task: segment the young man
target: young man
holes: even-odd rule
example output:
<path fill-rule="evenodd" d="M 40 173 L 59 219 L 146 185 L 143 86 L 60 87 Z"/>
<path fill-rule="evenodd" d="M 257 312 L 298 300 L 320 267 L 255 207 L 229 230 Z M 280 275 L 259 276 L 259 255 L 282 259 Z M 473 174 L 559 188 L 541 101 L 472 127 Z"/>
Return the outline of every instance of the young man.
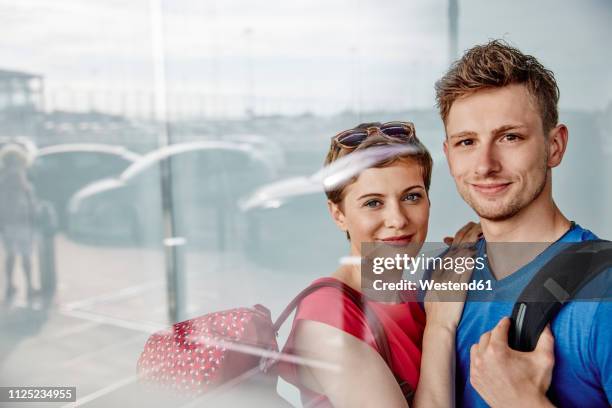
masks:
<path fill-rule="evenodd" d="M 543 333 L 536 349 L 530 353 L 520 353 L 507 346 L 508 321 L 515 300 L 540 267 L 560 250 L 562 243 L 596 239 L 594 234 L 567 219 L 552 199 L 552 169 L 561 163 L 568 141 L 568 128 L 558 122 L 559 91 L 552 72 L 546 69 L 535 59 L 499 40 L 469 49 L 436 85 L 437 99 L 446 133 L 444 148 L 450 170 L 460 194 L 479 216 L 486 244 L 481 246 L 490 261 L 484 270 L 475 270 L 472 279 L 490 279 L 505 301 L 475 302 L 479 294 L 470 292 L 457 333 L 457 401 L 460 406 L 558 406 L 607 407 L 612 403 L 612 302 L 575 301 L 565 305 L 551 324 L 554 341 L 548 330 Z M 538 242 L 551 244 L 526 246 L 520 253 L 511 256 L 494 246 L 493 242 Z M 608 281 L 611 271 L 607 271 L 597 285 Z"/>

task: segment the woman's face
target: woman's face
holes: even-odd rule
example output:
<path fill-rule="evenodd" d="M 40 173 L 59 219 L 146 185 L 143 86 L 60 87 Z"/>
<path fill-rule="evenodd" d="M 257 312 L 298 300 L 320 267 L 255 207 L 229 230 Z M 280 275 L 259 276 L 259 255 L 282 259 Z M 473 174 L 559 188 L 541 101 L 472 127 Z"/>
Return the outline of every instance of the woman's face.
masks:
<path fill-rule="evenodd" d="M 343 202 L 339 205 L 329 202 L 331 214 L 339 228 L 350 233 L 351 241 L 351 255 L 360 256 L 361 244 L 369 242 L 383 242 L 394 245 L 405 245 L 409 243 L 424 243 L 427 234 L 430 205 L 419 165 L 408 160 L 400 160 L 387 167 L 367 169 L 360 174 L 357 180 L 345 188 Z"/>

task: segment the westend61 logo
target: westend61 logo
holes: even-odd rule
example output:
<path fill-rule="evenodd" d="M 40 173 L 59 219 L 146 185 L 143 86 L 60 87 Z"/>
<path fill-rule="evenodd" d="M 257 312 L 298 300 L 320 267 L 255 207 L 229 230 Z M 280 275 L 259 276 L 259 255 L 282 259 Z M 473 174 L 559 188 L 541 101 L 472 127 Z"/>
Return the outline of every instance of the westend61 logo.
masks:
<path fill-rule="evenodd" d="M 397 282 L 386 282 L 381 279 L 377 279 L 372 282 L 372 288 L 377 291 L 432 291 L 458 291 L 493 290 L 491 280 L 472 280 L 468 282 L 454 282 L 450 280 L 441 282 L 434 279 L 419 279 L 416 281 L 402 279 Z M 452 301 L 452 299 L 447 300 Z"/>
<path fill-rule="evenodd" d="M 404 246 L 395 246 L 382 243 L 364 243 L 362 247 L 361 269 L 362 281 L 362 289 L 368 296 L 380 301 L 392 301 L 398 299 L 398 292 L 404 292 L 400 295 L 405 301 L 407 296 L 416 299 L 418 294 L 430 291 L 445 292 L 442 296 L 438 296 L 437 300 L 454 301 L 463 296 L 465 291 L 493 291 L 493 286 L 490 279 L 471 279 L 474 271 L 481 271 L 487 267 L 486 255 L 482 256 L 477 256 L 475 247 L 468 245 L 463 245 L 449 248 L 441 243 L 411 244 Z M 414 292 L 412 296 L 408 292 Z"/>

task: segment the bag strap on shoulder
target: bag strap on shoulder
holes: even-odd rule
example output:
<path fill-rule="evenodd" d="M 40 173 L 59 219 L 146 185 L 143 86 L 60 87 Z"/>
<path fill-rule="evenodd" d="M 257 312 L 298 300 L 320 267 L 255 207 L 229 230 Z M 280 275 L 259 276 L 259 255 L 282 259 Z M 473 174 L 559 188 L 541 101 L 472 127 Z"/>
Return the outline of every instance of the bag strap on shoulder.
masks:
<path fill-rule="evenodd" d="M 365 296 L 358 291 L 340 281 L 334 279 L 330 279 L 314 283 L 300 292 L 287 306 L 277 319 L 273 326 L 274 332 L 277 333 L 282 325 L 292 313 L 301 301 L 310 294 L 322 288 L 329 287 L 336 288 L 346 295 L 362 312 L 366 318 L 367 323 L 374 337 L 375 342 L 385 363 L 392 371 L 392 363 L 391 354 L 388 341 L 383 327 L 379 320 L 373 311 L 366 310 Z M 410 403 L 414 397 L 414 391 L 408 382 L 402 379 L 393 373 L 396 380 L 406 400 Z"/>
<path fill-rule="evenodd" d="M 366 309 L 365 298 L 361 293 L 342 282 L 334 279 L 330 279 L 314 283 L 304 289 L 290 302 L 279 316 L 273 325 L 273 329 L 276 334 L 279 331 L 281 326 L 294 311 L 303 299 L 314 292 L 322 288 L 329 287 L 334 288 L 340 291 L 350 299 L 362 312 L 366 317 L 368 325 L 372 332 L 376 344 L 383 358 L 389 366 L 391 362 L 391 355 L 384 330 L 380 322 L 371 310 L 369 313 Z"/>
<path fill-rule="evenodd" d="M 541 333 L 545 327 L 556 315 L 564 304 L 573 299 L 582 288 L 595 277 L 612 266 L 612 241 L 593 240 L 570 244 L 545 264 L 524 289 L 519 296 L 514 306 L 511 318 L 512 322 L 509 333 L 509 345 L 513 348 L 520 351 L 533 351 Z"/>

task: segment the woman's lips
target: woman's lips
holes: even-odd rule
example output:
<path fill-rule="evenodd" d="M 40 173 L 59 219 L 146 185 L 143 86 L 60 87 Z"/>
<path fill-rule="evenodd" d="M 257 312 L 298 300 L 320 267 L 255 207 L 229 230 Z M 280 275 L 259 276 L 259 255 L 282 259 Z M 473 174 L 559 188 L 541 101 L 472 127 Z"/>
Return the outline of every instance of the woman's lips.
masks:
<path fill-rule="evenodd" d="M 484 184 L 472 184 L 472 187 L 478 192 L 487 195 L 494 195 L 503 192 L 508 188 L 511 183 L 506 183 Z"/>
<path fill-rule="evenodd" d="M 414 234 L 410 235 L 405 235 L 386 238 L 380 240 L 386 244 L 397 246 L 404 246 L 409 244 L 412 240 Z"/>

